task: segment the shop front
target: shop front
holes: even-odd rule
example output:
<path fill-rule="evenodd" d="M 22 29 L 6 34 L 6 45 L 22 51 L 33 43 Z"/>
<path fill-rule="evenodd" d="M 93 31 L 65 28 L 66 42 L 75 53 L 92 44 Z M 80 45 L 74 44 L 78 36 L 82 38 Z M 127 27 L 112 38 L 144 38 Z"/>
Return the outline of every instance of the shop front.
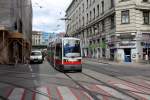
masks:
<path fill-rule="evenodd" d="M 118 44 L 118 51 L 117 49 L 118 60 L 122 62 L 133 62 L 136 58 L 137 49 L 136 48 L 136 42 L 134 41 L 122 41 L 122 42 Z"/>
<path fill-rule="evenodd" d="M 143 48 L 143 60 L 150 60 L 150 41 L 149 43 L 147 42 L 141 42 L 141 44 Z"/>
<path fill-rule="evenodd" d="M 143 55 L 143 60 L 150 60 L 150 33 L 142 33 L 142 40 L 141 44 Z"/>

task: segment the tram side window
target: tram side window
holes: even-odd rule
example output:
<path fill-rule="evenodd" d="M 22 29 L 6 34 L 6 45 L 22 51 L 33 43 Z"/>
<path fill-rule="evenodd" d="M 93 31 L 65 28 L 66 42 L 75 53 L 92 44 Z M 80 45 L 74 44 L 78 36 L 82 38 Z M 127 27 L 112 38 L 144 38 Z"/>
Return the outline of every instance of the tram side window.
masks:
<path fill-rule="evenodd" d="M 56 56 L 59 56 L 57 57 L 62 58 L 62 51 L 61 44 L 57 44 L 56 47 Z"/>

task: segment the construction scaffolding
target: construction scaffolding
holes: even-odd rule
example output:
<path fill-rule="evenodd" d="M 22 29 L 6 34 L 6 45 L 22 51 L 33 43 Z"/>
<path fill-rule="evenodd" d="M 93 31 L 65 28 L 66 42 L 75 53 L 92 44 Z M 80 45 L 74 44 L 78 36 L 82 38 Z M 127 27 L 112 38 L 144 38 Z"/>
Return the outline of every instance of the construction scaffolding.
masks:
<path fill-rule="evenodd" d="M 15 32 L 11 33 L 7 31 L 3 30 L 1 30 L 0 33 L 4 33 L 2 35 L 4 36 L 0 36 L 0 37 L 4 37 L 1 39 L 0 40 L 2 41 L 0 45 L 0 64 L 15 64 L 17 59 L 18 63 L 26 63 L 26 59 L 28 59 L 30 55 L 30 52 L 31 48 L 30 43 L 29 43 L 23 38 L 22 33 Z"/>

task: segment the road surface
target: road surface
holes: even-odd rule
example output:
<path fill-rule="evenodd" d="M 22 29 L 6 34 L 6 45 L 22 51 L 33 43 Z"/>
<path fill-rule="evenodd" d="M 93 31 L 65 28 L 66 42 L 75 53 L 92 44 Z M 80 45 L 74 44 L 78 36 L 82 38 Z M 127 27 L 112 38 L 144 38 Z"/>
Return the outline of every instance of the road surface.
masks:
<path fill-rule="evenodd" d="M 2 100 L 150 100 L 150 68 L 148 67 L 138 67 L 120 66 L 107 64 L 103 64 L 89 61 L 85 61 L 83 65 L 83 72 L 81 73 L 74 72 L 64 73 L 60 72 L 56 70 L 46 61 L 45 60 L 43 64 L 32 64 L 28 65 L 24 64 L 24 65 L 19 64 L 15 67 L 11 65 L 9 66 L 4 65 L 0 65 L 0 96 Z"/>

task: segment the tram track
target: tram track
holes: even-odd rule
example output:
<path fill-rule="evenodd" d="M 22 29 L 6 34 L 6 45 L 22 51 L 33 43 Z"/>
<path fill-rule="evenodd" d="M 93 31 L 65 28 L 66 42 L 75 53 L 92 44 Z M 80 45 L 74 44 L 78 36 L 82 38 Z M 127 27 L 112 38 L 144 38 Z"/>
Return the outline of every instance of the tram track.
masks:
<path fill-rule="evenodd" d="M 8 100 L 8 99 L 2 96 L 0 96 L 0 100 Z"/>
<path fill-rule="evenodd" d="M 96 80 L 97 81 L 103 84 L 101 84 L 106 86 L 112 88 L 126 95 L 131 96 L 126 93 L 125 92 L 135 92 L 136 93 L 144 94 L 144 95 L 150 95 L 150 94 L 147 93 L 144 93 L 144 92 L 137 92 L 137 91 L 132 91 L 132 90 L 123 89 L 110 85 L 98 79 L 97 79 L 92 76 L 90 76 L 91 75 L 85 74 L 85 73 L 82 73 L 84 75 L 91 78 L 92 79 Z M 135 100 L 138 100 L 138 99 L 134 98 Z M 124 92 L 124 91 L 126 91 Z"/>
<path fill-rule="evenodd" d="M 117 77 L 117 76 L 121 76 L 121 74 L 115 71 L 113 71 L 111 70 L 111 71 L 107 70 L 107 69 L 101 67 L 102 70 L 103 70 L 103 72 L 100 72 L 101 73 L 103 74 L 121 80 L 121 81 L 127 82 L 127 83 L 130 83 L 135 85 L 143 87 L 144 88 L 150 89 L 150 87 L 144 86 L 134 82 L 125 79 L 122 79 L 123 78 Z M 147 81 L 150 81 L 150 80 L 147 80 Z M 146 79 L 143 79 L 146 80 Z M 106 74 L 106 73 L 108 73 Z M 96 71 L 97 72 L 97 71 Z M 99 73 L 99 72 L 98 73 Z M 116 75 L 117 74 L 117 75 Z"/>
<path fill-rule="evenodd" d="M 117 73 L 117 72 L 112 72 L 112 71 L 105 70 L 107 69 L 101 68 L 103 70 L 103 72 L 98 72 L 99 73 L 109 76 L 110 77 L 112 77 L 127 83 L 128 85 L 129 83 L 133 85 L 139 86 L 143 88 L 145 88 L 150 90 L 150 88 L 146 86 L 144 86 L 140 84 L 125 79 L 122 79 L 123 78 L 117 77 L 118 75 L 120 75 L 120 73 Z M 150 93 L 145 93 L 145 92 L 137 92 L 138 91 L 126 90 L 126 89 L 121 89 L 122 88 L 114 87 L 114 86 L 111 86 L 109 84 L 106 84 L 106 86 L 110 87 L 109 86 L 115 89 L 117 89 L 118 90 L 119 89 L 120 92 L 123 90 L 123 91 L 129 91 L 129 92 L 140 93 L 140 94 L 144 94 L 144 95 L 150 95 Z M 82 74 L 84 74 L 86 76 L 98 81 L 101 83 L 102 82 L 103 84 L 105 84 L 104 82 L 101 81 L 101 80 L 95 78 L 96 78 L 87 74 L 82 72 Z M 147 80 L 147 81 L 150 81 L 150 80 Z M 135 98 L 136 100 L 139 100 Z M 92 70 L 95 71 L 95 70 Z M 104 72 L 104 71 L 106 71 Z M 108 73 L 106 74 L 106 73 Z M 116 75 L 116 74 L 118 74 Z M 120 90 L 122 90 L 120 91 Z M 97 71 L 96 71 L 97 72 Z M 109 73 L 109 74 L 108 74 Z"/>
<path fill-rule="evenodd" d="M 84 91 L 88 93 L 93 99 L 94 97 L 94 100 L 98 100 L 100 99 L 96 97 L 98 96 L 95 96 L 98 94 L 104 96 L 112 98 L 118 100 L 123 100 L 114 96 L 106 95 L 107 94 L 98 93 L 95 95 L 96 94 L 94 94 L 89 90 L 86 88 L 80 83 L 76 80 L 71 77 L 72 76 L 67 73 L 63 73 L 70 79 L 78 86 Z M 127 96 L 132 98 L 135 100 L 139 100 L 134 97 L 127 94 L 127 95 L 125 94 L 127 93 L 123 93 Z M 107 85 L 106 84 L 106 83 L 98 81 L 100 83 L 105 84 L 105 86 L 112 87 Z M 93 79 L 97 81 L 97 79 L 93 78 L 88 76 L 88 77 Z M 88 75 L 86 75 L 82 73 L 80 73 L 86 76 Z M 120 92 L 122 93 L 121 90 Z M 115 88 L 115 90 L 116 90 L 116 89 Z"/>
<path fill-rule="evenodd" d="M 41 95 L 49 98 L 49 95 L 45 93 L 35 89 L 37 88 L 35 87 L 32 88 L 34 89 L 26 87 L 12 82 L 4 81 L 0 80 L 0 83 L 4 84 L 8 84 L 6 85 L 19 88 L 22 88 L 28 91 Z M 9 73 L 10 74 L 10 72 L 9 70 L 8 72 L 1 74 L 0 73 L 1 77 L 3 75 L 5 75 L 5 77 L 11 78 L 9 77 L 14 78 L 26 80 L 33 80 L 33 79 L 22 77 L 12 76 L 6 75 Z M 16 74 L 20 74 L 18 75 L 22 74 L 25 74 L 26 72 L 23 73 L 21 72 L 22 73 L 18 72 L 18 73 L 13 71 L 12 73 L 11 71 L 11 73 Z M 0 98 L 2 98 L 2 100 L 8 100 L 8 99 L 3 97 L 4 96 L 0 96 Z M 54 100 L 58 100 L 56 99 L 52 97 L 50 97 Z M 34 75 L 39 75 L 35 73 L 34 73 Z M 31 72 L 30 74 L 32 74 Z M 28 74 L 29 74 L 29 73 L 28 72 Z"/>

